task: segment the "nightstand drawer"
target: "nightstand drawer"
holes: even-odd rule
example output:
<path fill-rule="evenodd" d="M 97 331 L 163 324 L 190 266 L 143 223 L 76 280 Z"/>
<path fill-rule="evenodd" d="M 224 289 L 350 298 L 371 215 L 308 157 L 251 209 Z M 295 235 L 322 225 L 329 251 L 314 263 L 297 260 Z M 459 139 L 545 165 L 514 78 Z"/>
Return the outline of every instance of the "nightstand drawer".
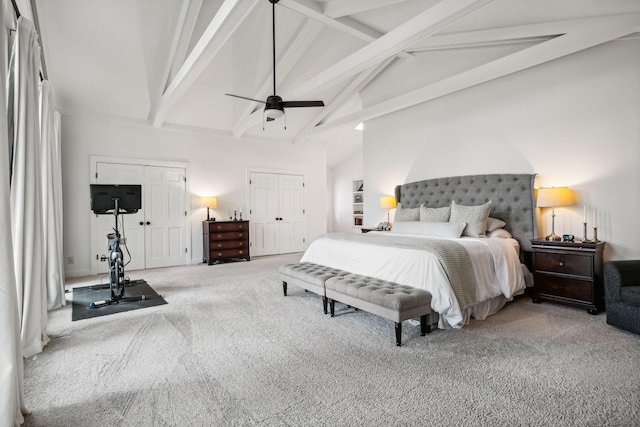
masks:
<path fill-rule="evenodd" d="M 562 278 L 556 276 L 538 273 L 535 278 L 535 285 L 538 293 L 556 296 L 575 300 L 588 301 L 593 301 L 593 283 L 589 281 L 577 280 L 576 279 Z"/>
<path fill-rule="evenodd" d="M 588 254 L 584 255 L 580 254 L 566 253 L 536 252 L 534 267 L 536 271 L 542 271 L 587 277 L 591 277 L 593 269 L 592 262 L 593 257 Z"/>
<path fill-rule="evenodd" d="M 237 221 L 239 222 L 221 222 L 217 223 L 213 222 L 209 223 L 210 231 L 213 233 L 219 231 L 226 231 L 247 230 L 249 225 L 245 222 Z"/>
<path fill-rule="evenodd" d="M 245 232 L 226 232 L 222 233 L 213 233 L 210 235 L 210 239 L 212 242 L 226 240 L 242 240 L 247 238 L 248 234 Z"/>
<path fill-rule="evenodd" d="M 211 251 L 211 257 L 215 259 L 220 258 L 221 258 L 244 257 L 248 255 L 248 251 L 244 249 L 227 249 L 229 250 Z"/>
<path fill-rule="evenodd" d="M 225 241 L 221 240 L 219 241 L 215 241 L 210 243 L 210 250 L 213 251 L 224 249 L 230 249 L 243 248 L 247 246 L 246 240 L 229 240 Z"/>

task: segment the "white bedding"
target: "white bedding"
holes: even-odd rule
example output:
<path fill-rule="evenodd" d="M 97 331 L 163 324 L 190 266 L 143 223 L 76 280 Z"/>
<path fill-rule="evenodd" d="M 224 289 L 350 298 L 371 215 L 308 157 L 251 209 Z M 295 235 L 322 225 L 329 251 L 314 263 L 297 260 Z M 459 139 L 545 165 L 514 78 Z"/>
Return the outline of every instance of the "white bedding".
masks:
<path fill-rule="evenodd" d="M 476 306 L 460 307 L 451 287 L 445 271 L 435 255 L 425 251 L 368 244 L 354 241 L 341 241 L 319 238 L 313 241 L 302 257 L 301 262 L 310 262 L 419 288 L 429 291 L 432 296 L 432 309 L 439 314 L 439 328 L 460 328 L 469 321 L 470 315 L 482 319 L 501 308 L 506 301 L 523 292 L 525 288 L 525 282 L 518 254 L 518 244 L 515 239 L 495 238 L 478 238 L 462 237 L 454 240 L 464 246 L 470 255 L 477 283 L 476 294 Z M 424 237 L 403 234 L 402 236 L 420 239 Z M 394 233 L 383 232 L 378 234 L 390 235 Z"/>

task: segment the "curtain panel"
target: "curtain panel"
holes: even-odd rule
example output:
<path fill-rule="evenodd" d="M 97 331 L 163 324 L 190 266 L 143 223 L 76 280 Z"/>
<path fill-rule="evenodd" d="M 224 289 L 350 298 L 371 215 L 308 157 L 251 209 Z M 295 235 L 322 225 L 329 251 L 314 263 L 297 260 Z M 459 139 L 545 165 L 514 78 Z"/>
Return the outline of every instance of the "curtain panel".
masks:
<path fill-rule="evenodd" d="M 43 208 L 43 226 L 45 270 L 47 297 L 47 309 L 51 310 L 66 305 L 64 282 L 62 208 L 62 190 L 59 116 L 54 110 L 55 102 L 53 88 L 47 80 L 41 82 L 40 101 L 41 161 Z"/>
<path fill-rule="evenodd" d="M 0 426 L 16 426 L 22 424 L 24 419 L 22 414 L 28 412 L 24 406 L 22 344 L 20 338 L 20 325 L 14 269 L 13 248 L 12 239 L 0 239 L 0 248 L 2 252 L 0 259 L 0 395 Z M 7 115 L 7 97 L 6 88 L 8 64 L 7 60 L 10 51 L 9 28 L 15 28 L 15 21 L 9 18 L 14 16 L 12 6 L 9 0 L 0 0 L 2 23 L 2 32 L 0 32 L 0 173 L 0 228 L 4 230 L 12 230 L 11 219 L 10 163 Z"/>
<path fill-rule="evenodd" d="M 47 310 L 47 297 L 45 275 L 45 263 L 43 230 L 41 178 L 41 154 L 39 108 L 39 92 L 40 50 L 35 29 L 32 22 L 19 17 L 9 67 L 8 89 L 9 95 L 8 116 L 12 150 L 11 169 L 11 224 L 17 294 L 23 355 L 29 357 L 40 352 L 49 340 L 46 334 Z"/>

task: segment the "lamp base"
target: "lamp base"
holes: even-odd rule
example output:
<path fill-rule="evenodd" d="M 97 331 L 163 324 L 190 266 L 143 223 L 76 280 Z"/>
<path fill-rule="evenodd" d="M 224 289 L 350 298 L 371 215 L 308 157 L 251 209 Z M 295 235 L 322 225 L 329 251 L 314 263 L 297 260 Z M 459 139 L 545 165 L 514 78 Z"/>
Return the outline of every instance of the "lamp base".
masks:
<path fill-rule="evenodd" d="M 552 232 L 553 233 L 545 237 L 545 240 L 548 241 L 562 241 L 562 240 L 561 236 L 559 236 Z"/>

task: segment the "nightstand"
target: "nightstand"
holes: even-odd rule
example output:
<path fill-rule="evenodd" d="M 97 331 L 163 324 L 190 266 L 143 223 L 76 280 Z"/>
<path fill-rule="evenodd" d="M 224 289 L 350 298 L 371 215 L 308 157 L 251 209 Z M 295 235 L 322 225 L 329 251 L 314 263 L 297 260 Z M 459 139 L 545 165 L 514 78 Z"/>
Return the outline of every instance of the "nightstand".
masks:
<path fill-rule="evenodd" d="M 594 315 L 604 310 L 603 263 L 603 253 L 605 242 L 592 243 L 586 242 L 555 242 L 543 240 L 531 240 L 533 252 L 534 286 L 533 302 L 551 301 L 572 306 L 586 308 L 588 313 Z"/>

